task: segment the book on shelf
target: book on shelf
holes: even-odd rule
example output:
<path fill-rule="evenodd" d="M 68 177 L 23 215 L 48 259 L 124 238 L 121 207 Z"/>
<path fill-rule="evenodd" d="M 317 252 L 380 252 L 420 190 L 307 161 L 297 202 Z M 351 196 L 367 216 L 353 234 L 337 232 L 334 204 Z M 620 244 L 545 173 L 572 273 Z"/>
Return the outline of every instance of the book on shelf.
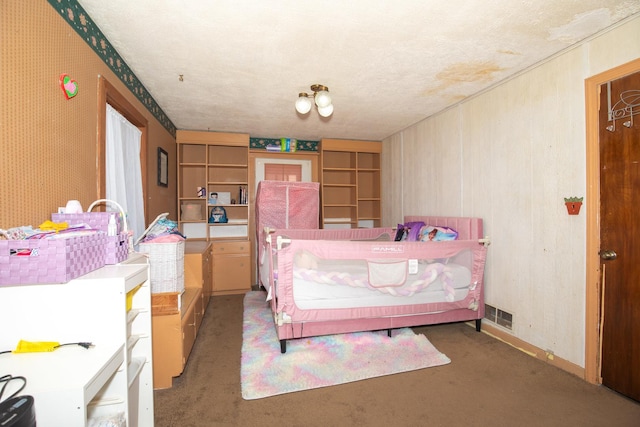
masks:
<path fill-rule="evenodd" d="M 243 205 L 247 204 L 247 187 L 246 185 L 243 185 L 239 186 L 239 192 L 238 203 Z"/>

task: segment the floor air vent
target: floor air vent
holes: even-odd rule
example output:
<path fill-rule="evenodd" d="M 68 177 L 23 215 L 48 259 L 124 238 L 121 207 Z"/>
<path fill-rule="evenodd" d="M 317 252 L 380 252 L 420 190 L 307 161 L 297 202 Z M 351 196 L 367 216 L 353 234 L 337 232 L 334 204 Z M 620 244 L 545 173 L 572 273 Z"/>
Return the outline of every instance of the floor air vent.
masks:
<path fill-rule="evenodd" d="M 495 323 L 510 330 L 512 329 L 513 320 L 513 316 L 512 314 L 487 304 L 485 304 L 485 319 Z"/>

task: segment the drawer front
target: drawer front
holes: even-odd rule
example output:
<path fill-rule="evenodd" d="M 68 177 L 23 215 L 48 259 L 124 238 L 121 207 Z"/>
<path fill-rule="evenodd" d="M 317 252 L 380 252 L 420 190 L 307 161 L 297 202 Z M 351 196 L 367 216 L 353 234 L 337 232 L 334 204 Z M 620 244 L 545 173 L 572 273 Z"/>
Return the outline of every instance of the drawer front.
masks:
<path fill-rule="evenodd" d="M 250 254 L 250 241 L 235 241 L 233 242 L 221 242 L 213 244 L 213 253 L 214 257 L 221 254 Z"/>

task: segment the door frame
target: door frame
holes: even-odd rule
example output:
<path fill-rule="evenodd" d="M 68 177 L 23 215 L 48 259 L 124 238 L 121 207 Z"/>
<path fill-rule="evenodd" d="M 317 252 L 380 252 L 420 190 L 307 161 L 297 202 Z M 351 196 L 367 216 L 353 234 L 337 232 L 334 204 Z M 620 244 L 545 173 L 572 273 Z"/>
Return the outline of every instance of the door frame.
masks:
<path fill-rule="evenodd" d="M 601 265 L 598 253 L 600 249 L 600 172 L 598 111 L 599 103 L 599 88 L 603 84 L 640 71 L 640 58 L 593 76 L 585 80 L 586 126 L 586 201 L 586 266 L 585 349 L 585 380 L 594 384 L 602 384 L 601 371 L 600 303 L 601 283 Z"/>

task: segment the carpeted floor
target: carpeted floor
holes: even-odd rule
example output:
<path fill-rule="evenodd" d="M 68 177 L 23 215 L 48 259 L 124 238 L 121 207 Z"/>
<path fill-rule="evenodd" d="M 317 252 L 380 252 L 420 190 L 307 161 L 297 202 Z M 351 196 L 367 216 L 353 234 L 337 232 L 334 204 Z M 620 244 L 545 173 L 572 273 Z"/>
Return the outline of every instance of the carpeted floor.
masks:
<path fill-rule="evenodd" d="M 433 346 L 423 334 L 416 334 L 409 328 L 395 329 L 390 337 L 383 331 L 331 335 L 290 340 L 285 354 L 281 353 L 280 346 L 274 326 L 271 308 L 265 300 L 265 292 L 255 291 L 246 294 L 244 300 L 243 336 L 241 360 L 241 386 L 243 398 L 249 400 L 340 384 L 447 364 L 451 361 Z"/>
<path fill-rule="evenodd" d="M 296 393 L 285 394 L 258 400 L 244 400 L 241 395 L 240 378 L 240 358 L 242 341 L 243 295 L 213 297 L 204 318 L 200 333 L 183 374 L 174 380 L 172 389 L 155 391 L 155 427 L 264 426 L 491 426 L 523 426 L 638 427 L 640 418 L 640 405 L 617 394 L 604 387 L 589 384 L 579 378 L 531 357 L 464 324 L 451 324 L 414 328 L 415 333 L 424 333 L 432 344 L 451 359 L 451 363 L 442 367 L 414 371 Z"/>

